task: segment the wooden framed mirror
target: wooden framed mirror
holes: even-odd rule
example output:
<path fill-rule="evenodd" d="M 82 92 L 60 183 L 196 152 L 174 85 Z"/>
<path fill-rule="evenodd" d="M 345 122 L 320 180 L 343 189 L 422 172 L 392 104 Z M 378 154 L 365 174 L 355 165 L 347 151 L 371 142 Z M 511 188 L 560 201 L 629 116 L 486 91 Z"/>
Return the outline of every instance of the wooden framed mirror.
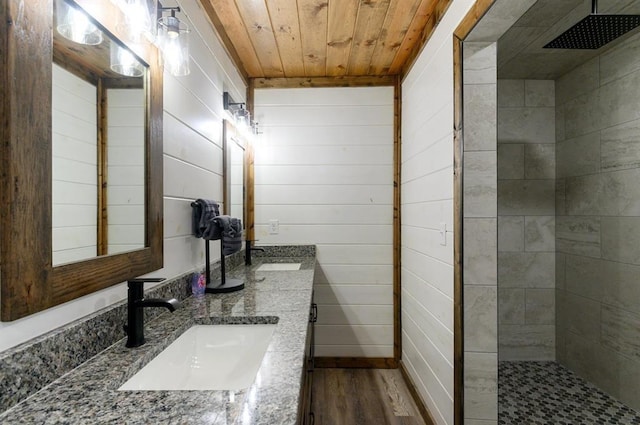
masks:
<path fill-rule="evenodd" d="M 89 259 L 53 261 L 52 213 L 53 171 L 52 149 L 53 57 L 59 63 L 68 60 L 67 71 L 79 66 L 79 74 L 86 73 L 96 76 L 97 85 L 106 89 L 106 78 L 82 63 L 90 56 L 74 45 L 62 54 L 59 44 L 54 41 L 53 0 L 6 0 L 0 6 L 0 14 L 8 29 L 0 34 L 0 114 L 3 118 L 0 128 L 0 171 L 0 259 L 0 317 L 2 321 L 11 321 L 161 268 L 163 263 L 162 134 L 162 70 L 157 49 L 148 42 L 136 49 L 135 54 L 146 68 L 140 80 L 143 88 L 142 123 L 143 144 L 140 154 L 142 163 L 138 171 L 143 181 L 142 200 L 138 206 L 143 224 L 138 243 L 122 250 L 104 247 Z M 66 0 L 71 6 L 87 13 L 96 25 L 115 43 L 124 47 L 116 24 L 121 12 L 108 0 Z M 118 79 L 112 75 L 108 86 L 122 88 L 131 84 L 131 78 Z M 103 215 L 108 208 L 106 202 L 95 207 L 98 216 Z M 106 180 L 97 183 L 98 191 L 107 188 L 110 183 Z M 101 134 L 99 118 L 97 134 Z M 74 52 L 82 58 L 73 58 Z"/>

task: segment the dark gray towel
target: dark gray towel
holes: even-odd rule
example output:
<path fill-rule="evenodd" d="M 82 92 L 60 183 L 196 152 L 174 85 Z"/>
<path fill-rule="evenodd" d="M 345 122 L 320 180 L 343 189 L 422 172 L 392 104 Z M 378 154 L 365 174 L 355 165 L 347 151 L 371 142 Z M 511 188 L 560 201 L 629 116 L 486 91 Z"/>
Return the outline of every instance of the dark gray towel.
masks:
<path fill-rule="evenodd" d="M 212 225 L 212 219 L 219 215 L 219 204 L 215 201 L 203 199 L 198 199 L 191 203 L 192 209 L 192 219 L 193 233 L 196 237 L 200 238 L 211 239 L 204 236 L 208 233 L 207 231 Z"/>
<path fill-rule="evenodd" d="M 230 255 L 240 250 L 242 245 L 242 234 L 243 232 L 241 220 L 238 218 L 231 217 L 227 215 L 215 217 L 213 221 L 216 223 L 216 227 L 220 229 L 221 233 L 223 255 Z"/>

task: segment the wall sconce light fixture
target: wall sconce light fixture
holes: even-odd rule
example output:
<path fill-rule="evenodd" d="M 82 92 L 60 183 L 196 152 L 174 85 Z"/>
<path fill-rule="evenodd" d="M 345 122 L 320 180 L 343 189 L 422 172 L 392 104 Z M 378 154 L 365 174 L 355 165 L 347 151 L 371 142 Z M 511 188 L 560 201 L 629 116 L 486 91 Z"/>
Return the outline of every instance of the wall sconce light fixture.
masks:
<path fill-rule="evenodd" d="M 223 94 L 223 108 L 231 113 L 235 121 L 238 126 L 253 130 L 254 125 L 251 120 L 250 113 L 249 111 L 245 109 L 245 102 L 234 102 L 229 93 L 225 91 Z"/>
<path fill-rule="evenodd" d="M 156 0 L 111 0 L 121 9 L 122 14 L 117 25 L 118 31 L 129 41 L 136 43 L 140 43 L 142 35 L 150 41 L 154 41 L 156 33 L 156 28 L 157 4 Z"/>
<path fill-rule="evenodd" d="M 56 29 L 62 36 L 79 44 L 97 45 L 103 42 L 103 33 L 91 21 L 85 12 L 69 4 L 64 0 L 56 0 Z"/>
<path fill-rule="evenodd" d="M 175 16 L 176 12 L 180 12 L 180 7 L 160 7 L 159 10 L 161 14 L 166 11 L 170 11 L 170 16 L 163 16 L 158 21 L 157 45 L 162 52 L 163 62 L 166 69 L 174 76 L 187 76 L 190 72 L 190 63 L 188 45 L 188 35 L 190 31 L 187 25 L 182 22 Z"/>
<path fill-rule="evenodd" d="M 110 68 L 119 74 L 131 77 L 141 77 L 144 73 L 144 67 L 132 53 L 129 49 L 124 48 L 116 42 L 112 40 L 110 44 Z"/>

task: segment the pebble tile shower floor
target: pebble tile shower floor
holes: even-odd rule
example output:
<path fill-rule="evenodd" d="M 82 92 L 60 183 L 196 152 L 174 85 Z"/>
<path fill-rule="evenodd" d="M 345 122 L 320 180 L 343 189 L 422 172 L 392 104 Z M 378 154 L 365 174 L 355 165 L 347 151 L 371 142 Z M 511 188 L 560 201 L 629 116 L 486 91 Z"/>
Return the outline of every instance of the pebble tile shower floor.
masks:
<path fill-rule="evenodd" d="M 580 425 L 603 424 L 640 424 L 640 414 L 617 401 L 567 369 L 555 362 L 499 362 L 499 425 Z"/>

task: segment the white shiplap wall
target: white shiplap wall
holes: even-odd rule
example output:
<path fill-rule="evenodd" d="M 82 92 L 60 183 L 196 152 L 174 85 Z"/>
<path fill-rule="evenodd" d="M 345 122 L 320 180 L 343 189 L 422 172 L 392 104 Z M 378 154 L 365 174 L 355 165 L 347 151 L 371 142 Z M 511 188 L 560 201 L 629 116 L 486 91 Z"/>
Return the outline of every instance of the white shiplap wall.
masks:
<path fill-rule="evenodd" d="M 164 81 L 164 268 L 149 275 L 171 278 L 204 266 L 204 242 L 191 236 L 191 214 L 190 201 L 199 197 L 222 199 L 222 122 L 224 115 L 222 104 L 222 91 L 230 91 L 234 99 L 242 100 L 245 96 L 246 87 L 218 40 L 197 0 L 181 0 L 177 2 L 163 2 L 164 6 L 180 5 L 179 19 L 184 19 L 191 29 L 190 38 L 191 74 L 186 77 L 175 77 L 165 74 Z M 0 323 L 0 351 L 6 349 L 126 298 L 126 284 L 119 284 L 112 287 L 13 322 Z M 212 258 L 219 258 L 219 245 L 212 242 Z"/>
<path fill-rule="evenodd" d="M 315 295 L 319 308 L 319 320 L 316 327 L 316 355 L 323 357 L 393 357 L 392 238 L 393 206 L 393 87 L 372 88 L 322 88 L 256 90 L 255 99 L 256 118 L 264 134 L 256 141 L 255 189 L 256 235 L 259 244 L 316 244 L 319 267 L 316 272 Z M 279 234 L 269 234 L 269 220 L 279 220 Z"/>
<path fill-rule="evenodd" d="M 438 425 L 453 424 L 453 365 L 454 361 L 453 318 L 453 141 L 453 32 L 472 4 L 474 0 L 454 0 L 402 85 L 402 143 L 401 216 L 402 348 L 402 359 L 420 394 Z M 445 228 L 446 245 L 442 244 L 441 230 L 444 223 Z"/>

